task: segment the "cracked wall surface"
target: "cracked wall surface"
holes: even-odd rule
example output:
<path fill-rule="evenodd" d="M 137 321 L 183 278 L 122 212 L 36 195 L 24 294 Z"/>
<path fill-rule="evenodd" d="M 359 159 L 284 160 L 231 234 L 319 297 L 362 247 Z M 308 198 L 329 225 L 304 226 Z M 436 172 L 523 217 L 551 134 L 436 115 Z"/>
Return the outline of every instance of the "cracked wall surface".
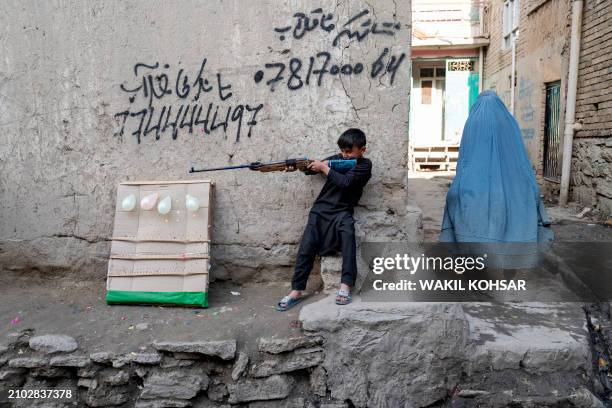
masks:
<path fill-rule="evenodd" d="M 80 277 L 103 277 L 112 236 L 116 186 L 120 181 L 197 179 L 204 177 L 187 174 L 190 165 L 212 167 L 307 156 L 318 158 L 335 153 L 337 136 L 348 127 L 361 126 L 368 136 L 369 156 L 374 163 L 373 177 L 357 210 L 357 227 L 362 240 L 416 239 L 418 212 L 408 205 L 406 171 L 410 57 L 410 3 L 389 1 L 207 1 L 87 1 L 4 1 L 0 6 L 0 123 L 3 142 L 0 146 L 0 263 L 5 269 L 47 272 L 78 272 Z M 269 280 L 288 276 L 309 208 L 324 180 L 295 173 L 267 174 L 240 170 L 205 174 L 215 183 L 212 278 L 244 280 Z"/>

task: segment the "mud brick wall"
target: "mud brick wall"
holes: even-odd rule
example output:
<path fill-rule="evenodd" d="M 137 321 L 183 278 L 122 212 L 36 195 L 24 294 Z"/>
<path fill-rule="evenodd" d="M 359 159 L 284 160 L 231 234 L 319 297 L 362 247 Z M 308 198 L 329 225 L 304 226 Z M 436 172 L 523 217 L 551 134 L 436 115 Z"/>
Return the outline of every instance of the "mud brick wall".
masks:
<path fill-rule="evenodd" d="M 414 212 L 407 205 L 407 181 L 406 172 L 410 58 L 410 2 L 380 1 L 199 1 L 21 1 L 11 0 L 0 3 L 0 125 L 2 132 L 0 154 L 0 265 L 9 270 L 78 273 L 82 277 L 104 277 L 112 232 L 116 186 L 121 181 L 194 179 L 203 177 L 187 174 L 190 166 L 221 166 L 307 156 L 315 158 L 335 153 L 338 135 L 354 125 L 365 129 L 375 172 L 357 213 L 359 234 L 386 239 L 411 239 L 416 227 Z M 309 207 L 321 188 L 324 179 L 296 174 L 263 174 L 246 170 L 206 174 L 215 184 L 212 278 L 271 281 L 289 275 Z"/>

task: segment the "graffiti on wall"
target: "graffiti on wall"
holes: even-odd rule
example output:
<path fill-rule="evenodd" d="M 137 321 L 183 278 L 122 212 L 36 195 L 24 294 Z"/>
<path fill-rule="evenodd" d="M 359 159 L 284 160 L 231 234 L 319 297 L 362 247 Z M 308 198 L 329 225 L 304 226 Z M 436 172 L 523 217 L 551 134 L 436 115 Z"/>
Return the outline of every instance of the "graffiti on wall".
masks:
<path fill-rule="evenodd" d="M 233 129 L 236 141 L 240 141 L 241 133 L 246 132 L 250 138 L 253 128 L 257 123 L 257 115 L 263 107 L 263 103 L 235 103 L 236 98 L 231 84 L 218 72 L 213 75 L 206 74 L 207 59 L 203 58 L 197 74 L 191 76 L 183 67 L 172 73 L 170 64 L 161 64 L 157 62 L 153 64 L 138 63 L 133 66 L 133 83 L 129 85 L 121 84 L 120 88 L 127 96 L 129 106 L 124 110 L 115 114 L 120 124 L 119 135 L 123 136 L 126 128 L 133 129 L 131 133 L 140 144 L 143 137 L 154 135 L 156 140 L 160 140 L 160 135 L 169 130 L 173 139 L 177 139 L 179 130 L 186 129 L 191 135 L 198 127 L 202 133 L 209 135 L 221 129 L 226 136 L 229 129 Z"/>
<path fill-rule="evenodd" d="M 139 62 L 134 65 L 129 79 L 120 84 L 120 89 L 127 100 L 126 107 L 114 115 L 119 129 L 116 135 L 130 134 L 140 144 L 144 138 L 153 137 L 158 141 L 167 131 L 175 141 L 181 130 L 202 135 L 222 133 L 226 139 L 230 133 L 237 143 L 244 136 L 251 137 L 264 103 L 256 101 L 243 102 L 235 95 L 239 91 L 232 88 L 231 80 L 223 76 L 222 72 L 209 69 L 210 62 L 204 56 L 198 69 L 190 70 L 181 66 L 181 62 L 174 64 L 155 62 Z M 406 53 L 395 53 L 388 47 L 383 47 L 371 61 L 355 61 L 351 63 L 334 62 L 329 50 L 322 50 L 304 58 L 294 56 L 284 60 L 268 61 L 256 69 L 252 76 L 255 85 L 263 84 L 273 93 L 278 86 L 286 86 L 288 90 L 295 91 L 310 85 L 322 87 L 329 78 L 340 76 L 353 76 L 366 75 L 390 86 L 394 84 L 397 72 L 406 58 Z M 285 41 L 288 36 L 301 41 L 310 33 L 316 31 L 329 39 L 331 47 L 349 48 L 353 42 L 359 43 L 370 37 L 392 37 L 402 28 L 398 21 L 376 22 L 369 9 L 364 9 L 343 21 L 336 21 L 333 13 L 317 8 L 309 12 L 295 11 L 290 25 L 272 28 L 279 42 Z M 286 49 L 283 55 L 292 51 Z"/>
<path fill-rule="evenodd" d="M 393 54 L 389 47 L 384 47 L 374 60 L 369 62 L 360 61 L 352 64 L 333 63 L 331 53 L 327 51 L 322 51 L 304 58 L 295 57 L 282 61 L 270 61 L 264 64 L 263 69 L 257 70 L 254 75 L 254 81 L 258 84 L 266 79 L 265 83 L 273 92 L 278 85 L 283 84 L 290 90 L 297 90 L 312 83 L 320 87 L 324 84 L 325 79 L 339 75 L 346 76 L 357 76 L 366 73 L 373 79 L 377 78 L 381 79 L 388 74 L 388 85 L 393 85 L 397 71 L 406 57 L 406 53 Z M 401 24 L 396 21 L 377 23 L 370 16 L 370 11 L 365 9 L 357 13 L 338 27 L 333 23 L 334 17 L 333 13 L 325 13 L 320 7 L 307 14 L 303 12 L 296 12 L 293 16 L 295 20 L 291 25 L 273 28 L 280 42 L 285 41 L 288 35 L 297 40 L 302 40 L 309 32 L 320 30 L 324 35 L 329 37 L 332 47 L 341 46 L 347 48 L 354 42 L 360 43 L 370 36 L 392 36 L 401 29 Z"/>
<path fill-rule="evenodd" d="M 390 21 L 379 24 L 370 18 L 370 10 L 366 9 L 360 11 L 343 23 L 340 30 L 333 37 L 332 45 L 337 46 L 342 38 L 355 39 L 360 42 L 370 35 L 382 35 L 393 36 L 395 32 L 401 29 L 401 24 L 396 21 Z M 274 31 L 279 34 L 279 40 L 284 41 L 289 32 L 294 39 L 299 40 L 303 38 L 306 34 L 318 28 L 331 35 L 336 26 L 332 21 L 334 17 L 333 13 L 325 13 L 322 8 L 316 8 L 309 13 L 299 12 L 294 13 L 294 23 L 287 26 L 274 28 Z"/>
<path fill-rule="evenodd" d="M 254 82 L 259 83 L 266 77 L 270 78 L 265 83 L 273 93 L 278 84 L 285 84 L 289 90 L 296 90 L 313 83 L 320 87 L 324 84 L 325 78 L 338 75 L 349 76 L 358 76 L 365 70 L 363 63 L 347 64 L 340 65 L 330 63 L 331 57 L 330 52 L 319 52 L 314 56 L 310 56 L 306 64 L 299 58 L 293 57 L 288 62 L 273 62 L 264 64 L 265 70 L 258 70 L 254 76 Z M 370 66 L 369 74 L 372 79 L 389 74 L 389 84 L 393 85 L 397 71 L 405 56 L 405 52 L 398 57 L 389 54 L 389 48 L 384 48 L 382 52 Z"/>
<path fill-rule="evenodd" d="M 532 123 L 534 122 L 535 110 L 532 104 L 532 98 L 534 86 L 532 80 L 522 77 L 519 82 L 518 99 L 518 103 L 520 111 L 519 118 L 523 127 L 521 128 L 521 132 L 524 139 L 533 139 L 535 135 L 535 130 Z"/>

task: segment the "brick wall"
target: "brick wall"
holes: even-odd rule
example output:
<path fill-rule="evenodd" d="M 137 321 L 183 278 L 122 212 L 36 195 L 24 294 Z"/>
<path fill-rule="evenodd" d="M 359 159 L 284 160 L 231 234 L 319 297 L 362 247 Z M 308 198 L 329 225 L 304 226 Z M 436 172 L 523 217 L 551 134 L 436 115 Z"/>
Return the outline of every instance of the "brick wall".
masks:
<path fill-rule="evenodd" d="M 608 0 L 587 0 L 585 4 L 583 15 L 582 35 L 578 81 L 577 105 L 576 110 L 576 120 L 583 122 L 583 128 L 576 133 L 576 137 L 603 137 L 612 136 L 612 93 L 609 89 L 612 85 L 612 27 L 612 3 Z"/>
<path fill-rule="evenodd" d="M 537 176 L 541 177 L 543 168 L 543 157 L 546 83 L 561 81 L 561 105 L 560 112 L 563 120 L 568 52 L 569 14 L 569 6 L 566 0 L 520 0 L 519 5 L 519 32 L 516 44 L 516 69 L 514 114 L 519 124 L 527 151 Z M 503 0 L 491 0 L 485 11 L 485 23 L 486 31 L 489 35 L 490 44 L 485 52 L 484 65 L 484 89 L 494 89 L 511 111 L 511 86 L 510 82 L 512 58 L 511 47 L 503 48 Z"/>
<path fill-rule="evenodd" d="M 484 73 L 484 77 L 486 78 L 498 73 L 502 70 L 511 66 L 511 47 L 505 48 L 502 47 L 503 39 L 503 26 L 502 24 L 504 0 L 491 0 L 485 8 L 485 33 L 489 34 L 490 45 L 487 50 L 485 58 Z M 519 2 L 520 13 L 519 20 L 519 28 L 520 34 L 517 40 L 516 46 L 517 60 L 525 56 L 527 52 L 527 44 L 530 38 L 525 35 L 525 30 L 529 30 L 528 19 L 528 14 L 531 9 L 530 4 L 528 0 L 523 0 Z"/>
<path fill-rule="evenodd" d="M 603 216 L 609 216 L 612 212 L 612 94 L 609 90 L 612 85 L 612 26 L 612 3 L 608 0 L 586 0 L 583 15 L 582 38 L 579 69 L 576 120 L 583 122 L 583 128 L 577 132 L 574 142 L 571 181 L 571 199 L 596 209 Z M 519 34 L 516 46 L 515 116 L 520 125 L 527 150 L 545 195 L 556 199 L 558 195 L 558 183 L 542 178 L 543 159 L 546 83 L 561 80 L 561 133 L 564 125 L 571 24 L 571 0 L 520 0 Z M 486 8 L 484 17 L 486 31 L 489 35 L 490 44 L 485 53 L 483 78 L 485 89 L 494 89 L 509 107 L 510 103 L 511 48 L 502 48 L 503 34 L 502 30 L 503 0 L 491 0 Z"/>
<path fill-rule="evenodd" d="M 612 85 L 612 23 L 612 3 L 608 0 L 588 0 L 584 4 L 576 111 L 576 120 L 582 123 L 582 128 L 576 132 L 573 147 L 570 198 L 585 206 L 593 207 L 604 217 L 609 217 L 612 212 L 612 93 L 609 89 Z"/>

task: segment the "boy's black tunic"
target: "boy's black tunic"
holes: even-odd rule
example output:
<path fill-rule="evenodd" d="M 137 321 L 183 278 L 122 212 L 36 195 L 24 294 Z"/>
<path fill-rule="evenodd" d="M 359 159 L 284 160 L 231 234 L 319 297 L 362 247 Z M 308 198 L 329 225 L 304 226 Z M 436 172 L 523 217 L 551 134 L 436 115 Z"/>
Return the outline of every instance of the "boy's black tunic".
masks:
<path fill-rule="evenodd" d="M 315 259 L 316 255 L 328 255 L 341 250 L 343 261 L 341 282 L 354 287 L 357 274 L 356 257 L 356 250 L 353 213 L 354 209 L 362 195 L 364 187 L 371 177 L 372 162 L 366 158 L 358 158 L 355 167 L 344 174 L 332 169 L 328 171 L 327 179 L 309 214 L 308 220 L 299 248 L 292 284 L 292 290 L 304 290 Z M 342 159 L 341 154 L 328 157 L 323 160 Z"/>

